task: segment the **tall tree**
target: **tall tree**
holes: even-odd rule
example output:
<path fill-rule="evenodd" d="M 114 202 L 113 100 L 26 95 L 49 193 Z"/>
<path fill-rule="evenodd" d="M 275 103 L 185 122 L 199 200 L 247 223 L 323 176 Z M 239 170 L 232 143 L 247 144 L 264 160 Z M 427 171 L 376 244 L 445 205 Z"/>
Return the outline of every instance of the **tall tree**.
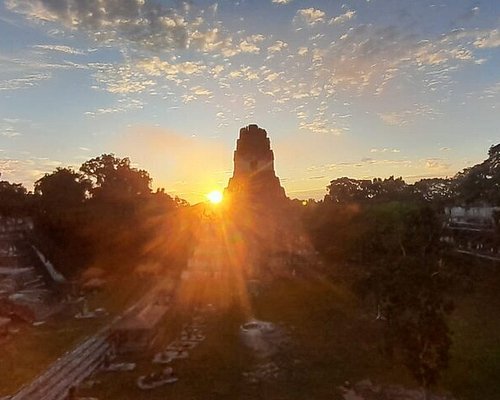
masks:
<path fill-rule="evenodd" d="M 50 210 L 60 209 L 61 211 L 71 209 L 82 205 L 85 200 L 90 189 L 90 182 L 81 174 L 69 168 L 58 168 L 53 172 L 45 175 L 35 182 L 35 194 L 39 197 L 42 207 L 45 211 Z"/>
<path fill-rule="evenodd" d="M 383 202 L 392 201 L 400 201 L 412 198 L 413 194 L 412 187 L 406 184 L 401 177 L 397 178 L 391 176 L 385 179 L 375 178 L 372 180 L 360 180 L 343 177 L 331 181 L 327 188 L 327 194 L 324 200 L 338 204 L 361 203 L 371 201 Z"/>
<path fill-rule="evenodd" d="M 363 258 L 363 276 L 359 283 L 363 293 L 368 294 L 376 301 L 379 316 L 385 319 L 385 343 L 389 354 L 397 353 L 418 382 L 426 389 L 437 382 L 443 369 L 447 366 L 451 341 L 446 319 L 453 307 L 450 295 L 453 278 L 444 261 L 445 246 L 440 240 L 441 224 L 431 207 L 395 203 L 372 206 L 363 217 L 362 222 L 365 227 L 358 241 L 358 248 Z"/>
<path fill-rule="evenodd" d="M 468 205 L 482 203 L 487 203 L 493 205 L 500 205 L 500 144 L 495 146 L 490 147 L 487 159 L 481 163 L 469 168 L 465 169 L 454 177 L 454 189 L 456 192 L 456 198 L 458 202 Z"/>
<path fill-rule="evenodd" d="M 93 184 L 90 192 L 92 197 L 107 200 L 123 200 L 150 193 L 151 191 L 150 187 L 151 179 L 147 171 L 138 169 L 131 167 L 130 160 L 126 158 L 121 159 L 116 157 L 112 154 L 103 154 L 84 163 L 79 169 L 87 179 Z"/>
<path fill-rule="evenodd" d="M 16 215 L 29 214 L 29 197 L 26 188 L 22 184 L 10 183 L 7 181 L 0 180 L 0 215 Z"/>

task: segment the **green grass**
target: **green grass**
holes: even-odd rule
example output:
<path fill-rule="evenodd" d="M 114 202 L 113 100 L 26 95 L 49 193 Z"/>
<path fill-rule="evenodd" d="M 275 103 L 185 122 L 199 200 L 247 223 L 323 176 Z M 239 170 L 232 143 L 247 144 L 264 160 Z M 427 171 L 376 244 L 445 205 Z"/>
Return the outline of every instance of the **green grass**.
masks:
<path fill-rule="evenodd" d="M 451 328 L 453 332 L 453 343 L 450 367 L 443 377 L 443 384 L 453 393 L 465 399 L 498 400 L 500 391 L 500 275 L 500 271 L 496 268 L 488 269 L 484 266 L 477 266 L 484 269 L 475 286 L 474 292 L 457 301 L 457 307 L 451 319 Z"/>
<path fill-rule="evenodd" d="M 359 317 L 358 305 L 353 297 L 340 287 L 320 282 L 282 281 L 269 286 L 254 302 L 254 314 L 257 318 L 285 324 L 292 334 L 294 345 L 284 357 L 280 357 L 280 363 L 285 366 L 285 373 L 278 381 L 251 385 L 244 381 L 242 373 L 252 368 L 258 361 L 241 343 L 239 337 L 239 326 L 244 321 L 243 313 L 236 309 L 230 309 L 212 317 L 207 332 L 207 340 L 192 351 L 189 359 L 175 361 L 174 367 L 180 379 L 176 384 L 142 392 L 134 384 L 138 376 L 161 369 L 151 363 L 153 353 L 144 356 L 127 358 L 138 363 L 138 370 L 127 373 L 101 373 L 95 378 L 102 382 L 95 388 L 82 394 L 100 398 L 119 399 L 241 399 L 249 398 L 282 399 L 332 399 L 337 393 L 337 387 L 347 380 L 357 380 L 369 377 L 392 382 L 397 378 L 404 381 L 408 377 L 398 369 L 393 369 L 380 354 L 374 339 L 379 327 L 372 321 Z M 165 322 L 170 327 L 164 339 L 165 344 L 179 333 L 184 314 L 174 311 Z"/>
<path fill-rule="evenodd" d="M 190 312 L 180 305 L 173 307 L 164 321 L 164 330 L 160 347 L 147 353 L 130 356 L 124 360 L 138 362 L 136 371 L 116 373 L 98 373 L 95 378 L 100 382 L 95 388 L 82 390 L 81 396 L 96 396 L 101 399 L 170 399 L 174 400 L 199 399 L 339 399 L 338 386 L 348 380 L 353 383 L 366 378 L 380 384 L 402 384 L 409 387 L 417 386 L 404 367 L 384 357 L 381 351 L 381 326 L 363 308 L 344 283 L 336 281 L 332 277 L 331 281 L 281 280 L 267 286 L 259 297 L 252 300 L 252 312 L 256 318 L 284 324 L 293 336 L 293 347 L 277 361 L 286 366 L 284 375 L 276 381 L 251 385 L 244 381 L 242 374 L 259 361 L 240 343 L 239 327 L 246 317 L 237 306 L 211 315 L 207 332 L 207 340 L 191 351 L 189 359 L 175 361 L 173 365 L 180 382 L 149 391 L 142 391 L 135 386 L 137 377 L 162 368 L 151 363 L 154 353 L 179 335 L 183 323 L 189 320 Z M 438 391 L 453 393 L 460 400 L 496 400 L 500 391 L 500 312 L 500 274 L 495 270 L 489 270 L 478 279 L 475 292 L 457 300 L 457 307 L 450 321 L 454 333 L 450 367 L 444 374 Z M 69 321 L 65 324 L 41 327 L 26 335 L 18 335 L 17 344 L 6 363 L 5 354 L 0 356 L 0 386 L 4 394 L 34 373 L 30 370 L 35 364 L 37 372 L 86 332 L 76 329 L 75 321 Z M 111 294 L 103 291 L 101 303 L 107 301 L 110 307 L 123 308 L 134 296 L 122 292 Z M 31 355 L 23 360 L 21 354 Z M 85 325 L 85 329 L 92 330 L 92 326 Z"/>
<path fill-rule="evenodd" d="M 85 337 L 96 333 L 100 327 L 104 326 L 117 313 L 133 303 L 145 289 L 146 283 L 131 276 L 126 276 L 109 284 L 101 291 L 89 296 L 89 308 L 103 307 L 110 311 L 110 315 L 98 319 L 82 320 L 74 319 L 72 313 L 68 310 L 61 315 L 54 316 L 43 325 L 36 327 L 25 325 L 20 325 L 20 331 L 1 344 L 0 359 L 0 396 L 12 394 L 24 384 L 32 380 L 59 357 L 79 343 Z"/>
<path fill-rule="evenodd" d="M 84 321 L 68 320 L 64 321 L 54 320 L 38 327 L 25 326 L 13 337 L 2 344 L 2 350 L 0 354 L 0 396 L 14 393 L 18 389 L 25 383 L 33 379 L 61 355 L 79 342 L 82 338 L 95 332 L 102 323 L 101 321 Z"/>
<path fill-rule="evenodd" d="M 173 363 L 176 373 L 181 379 L 176 384 L 159 388 L 149 391 L 143 391 L 136 387 L 136 379 L 140 376 L 162 368 L 151 363 L 155 350 L 149 353 L 122 358 L 137 363 L 137 368 L 134 372 L 98 373 L 94 378 L 100 382 L 95 388 L 82 390 L 82 395 L 113 399 L 132 399 L 136 400 L 145 399 L 205 399 L 230 399 L 239 398 L 238 393 L 242 385 L 242 373 L 247 362 L 248 355 L 240 346 L 237 330 L 240 323 L 239 314 L 230 311 L 221 315 L 211 317 L 207 331 L 207 339 L 192 351 L 188 360 L 177 360 Z M 163 347 L 180 334 L 182 324 L 188 320 L 188 315 L 182 311 L 174 309 L 165 321 L 166 327 L 162 342 Z"/>

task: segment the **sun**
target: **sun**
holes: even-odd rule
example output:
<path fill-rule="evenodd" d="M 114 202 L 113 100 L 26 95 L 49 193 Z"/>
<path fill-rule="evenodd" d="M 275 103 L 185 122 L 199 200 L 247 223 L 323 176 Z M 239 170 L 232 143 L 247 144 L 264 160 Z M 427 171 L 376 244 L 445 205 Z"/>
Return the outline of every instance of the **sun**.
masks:
<path fill-rule="evenodd" d="M 211 203 L 216 204 L 220 203 L 223 199 L 223 195 L 221 191 L 217 190 L 214 190 L 207 194 L 207 197 L 208 199 Z"/>

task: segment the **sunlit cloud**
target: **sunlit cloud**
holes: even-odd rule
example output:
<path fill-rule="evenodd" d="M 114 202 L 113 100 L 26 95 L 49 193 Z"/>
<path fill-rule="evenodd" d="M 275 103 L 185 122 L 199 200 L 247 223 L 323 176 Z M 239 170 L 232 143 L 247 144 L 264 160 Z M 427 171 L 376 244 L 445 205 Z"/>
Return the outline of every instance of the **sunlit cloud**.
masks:
<path fill-rule="evenodd" d="M 59 89 L 70 85 L 80 97 L 74 111 L 82 119 L 74 124 L 77 134 L 103 132 L 106 137 L 122 126 L 133 126 L 140 121 L 162 124 L 173 122 L 180 127 L 187 116 L 199 113 L 199 122 L 189 119 L 189 125 L 197 127 L 196 135 L 224 137 L 227 142 L 238 127 L 253 122 L 268 124 L 277 131 L 281 129 L 314 141 L 330 138 L 331 142 L 304 155 L 316 159 L 320 153 L 323 164 L 336 164 L 336 170 L 348 167 L 326 159 L 339 156 L 325 151 L 363 138 L 367 142 L 357 153 L 356 160 L 370 154 L 374 160 L 355 164 L 400 168 L 407 164 L 384 164 L 376 158 L 394 158 L 398 149 L 407 154 L 404 140 L 381 144 L 375 137 L 381 132 L 395 135 L 403 131 L 418 136 L 423 123 L 446 121 L 451 115 L 468 115 L 485 137 L 493 131 L 484 115 L 500 108 L 497 74 L 493 67 L 498 58 L 499 30 L 481 6 L 442 4 L 455 12 L 437 14 L 435 9 L 407 1 L 405 15 L 389 10 L 380 2 L 361 2 L 350 4 L 331 2 L 305 4 L 297 1 L 275 0 L 259 3 L 263 14 L 262 23 L 245 14 L 250 2 L 194 3 L 132 0 L 119 2 L 112 0 L 85 2 L 74 0 L 5 0 L 5 13 L 10 22 L 4 25 L 17 35 L 18 30 L 26 29 L 26 42 L 0 47 L 0 90 L 9 99 L 4 104 L 8 108 L 20 103 L 22 95 L 33 100 L 41 95 L 61 104 L 62 115 L 73 91 L 64 92 Z M 440 170 L 426 166 L 441 147 L 454 147 L 446 138 L 433 143 L 432 148 L 412 161 L 418 169 L 406 175 L 416 176 Z M 1 147 L 8 149 L 35 134 L 32 128 L 15 125 L 3 127 L 1 135 L 8 144 Z M 41 118 L 48 137 L 55 135 L 54 121 L 61 116 L 45 113 Z M 7 109 L 1 118 L 28 112 Z M 356 176 L 368 176 L 370 171 L 364 171 Z M 455 160 L 450 162 L 456 169 L 460 164 Z M 469 77 L 482 77 L 472 83 Z M 85 139 L 74 143 L 89 144 Z"/>
<path fill-rule="evenodd" d="M 356 11 L 352 10 L 351 10 L 346 11 L 346 12 L 331 19 L 330 18 L 329 24 L 341 24 L 346 22 L 354 18 L 356 14 Z"/>
<path fill-rule="evenodd" d="M 59 52 L 67 54 L 76 55 L 83 55 L 87 53 L 83 50 L 77 49 L 69 46 L 63 45 L 35 45 L 32 47 L 36 49 L 45 50 Z"/>
<path fill-rule="evenodd" d="M 168 7 L 158 2 L 135 0 L 118 2 L 111 0 L 104 0 L 97 2 L 81 2 L 77 0 L 64 0 L 56 2 L 48 0 L 6 0 L 5 5 L 7 9 L 24 15 L 29 19 L 36 22 L 50 22 L 59 23 L 69 31 L 80 30 L 85 32 L 95 41 L 103 43 L 112 43 L 116 41 L 124 40 L 146 48 L 157 48 L 168 49 L 188 47 L 190 35 L 194 32 L 199 32 L 205 22 L 197 9 L 185 3 L 179 3 L 179 7 Z"/>
<path fill-rule="evenodd" d="M 494 29 L 481 35 L 474 41 L 474 45 L 479 48 L 492 48 L 499 47 L 500 45 L 500 30 L 498 29 Z"/>
<path fill-rule="evenodd" d="M 274 44 L 268 47 L 268 53 L 271 54 L 275 53 L 280 52 L 284 49 L 288 47 L 288 45 L 286 42 L 280 41 L 276 41 Z"/>
<path fill-rule="evenodd" d="M 49 80 L 52 74 L 44 73 L 35 73 L 33 74 L 29 74 L 18 78 L 6 79 L 0 80 L 0 91 L 8 91 L 13 90 L 26 89 L 35 87 L 39 85 L 44 81 Z"/>
<path fill-rule="evenodd" d="M 43 157 L 29 157 L 24 159 L 6 158 L 0 159 L 0 171 L 2 171 L 1 179 L 2 179 L 14 182 L 33 182 L 42 177 L 46 173 L 52 172 L 56 168 L 63 164 L 59 161 Z M 29 186 L 28 189 L 32 189 Z"/>
<path fill-rule="evenodd" d="M 394 112 L 382 113 L 379 114 L 380 119 L 388 125 L 397 126 L 403 126 L 414 122 L 417 118 L 421 117 L 433 119 L 439 114 L 431 108 L 427 106 L 423 105 L 415 105 L 411 110 L 406 110 Z"/>
<path fill-rule="evenodd" d="M 314 25 L 325 22 L 325 12 L 321 10 L 317 9 L 310 7 L 312 8 L 302 9 L 298 10 L 294 19 L 295 22 L 300 23 L 305 23 L 309 25 Z"/>

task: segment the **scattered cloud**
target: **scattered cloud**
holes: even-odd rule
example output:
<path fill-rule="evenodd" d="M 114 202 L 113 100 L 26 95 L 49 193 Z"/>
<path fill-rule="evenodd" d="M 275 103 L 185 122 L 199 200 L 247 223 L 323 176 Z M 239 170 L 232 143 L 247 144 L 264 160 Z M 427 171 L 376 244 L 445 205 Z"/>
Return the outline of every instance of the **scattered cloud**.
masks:
<path fill-rule="evenodd" d="M 349 10 L 342 14 L 337 16 L 330 19 L 329 24 L 341 24 L 346 22 L 350 20 L 355 17 L 357 11 Z"/>
<path fill-rule="evenodd" d="M 154 57 L 142 59 L 137 62 L 138 69 L 149 75 L 155 76 L 166 75 L 170 76 L 185 75 L 198 75 L 207 68 L 200 62 L 194 62 L 188 61 L 184 62 L 172 63 L 162 60 L 159 57 L 155 56 Z"/>
<path fill-rule="evenodd" d="M 391 148 L 373 148 L 369 150 L 371 151 L 369 152 L 374 153 L 400 153 L 400 150 L 395 148 L 389 149 Z"/>
<path fill-rule="evenodd" d="M 321 10 L 313 8 L 308 8 L 306 9 L 302 9 L 298 10 L 294 19 L 295 22 L 299 22 L 305 23 L 312 26 L 321 23 L 325 22 L 325 12 Z"/>
<path fill-rule="evenodd" d="M 272 45 L 268 47 L 268 53 L 271 54 L 280 52 L 288 47 L 288 44 L 285 42 L 277 40 L 273 45 Z"/>
<path fill-rule="evenodd" d="M 22 135 L 19 131 L 19 123 L 20 121 L 18 119 L 4 118 L 0 120 L 0 136 L 11 138 Z"/>
<path fill-rule="evenodd" d="M 51 159 L 44 157 L 28 157 L 23 159 L 15 158 L 4 158 L 0 159 L 0 171 L 2 171 L 1 178 L 11 182 L 18 182 L 30 185 L 47 173 L 62 165 L 60 161 Z"/>
<path fill-rule="evenodd" d="M 67 0 L 6 0 L 5 5 L 8 10 L 19 13 L 36 22 L 43 23 L 57 23 L 61 25 L 68 31 L 73 31 L 77 30 L 85 32 L 97 42 L 108 44 L 123 41 L 135 44 L 143 48 L 154 49 L 180 49 L 189 47 L 192 36 L 201 32 L 208 32 L 211 28 L 206 24 L 201 11 L 186 2 L 181 2 L 175 7 L 169 7 L 159 2 L 139 0 L 120 1 L 110 0 L 91 1 Z"/>
<path fill-rule="evenodd" d="M 388 125 L 401 127 L 414 122 L 417 118 L 422 117 L 433 119 L 439 114 L 427 105 L 416 104 L 412 109 L 394 112 L 380 113 L 378 114 L 381 120 Z"/>
<path fill-rule="evenodd" d="M 116 105 L 112 107 L 99 108 L 94 111 L 87 111 L 83 114 L 90 117 L 94 117 L 98 116 L 111 114 L 122 113 L 132 110 L 138 110 L 144 108 L 144 103 L 140 100 L 136 99 L 132 99 L 125 97 L 118 100 Z"/>
<path fill-rule="evenodd" d="M 35 87 L 39 85 L 44 81 L 50 79 L 51 74 L 47 73 L 33 73 L 20 77 L 16 78 L 6 79 L 0 80 L 0 91 L 6 91 L 24 89 L 31 88 Z"/>
<path fill-rule="evenodd" d="M 76 55 L 82 55 L 86 54 L 86 51 L 74 48 L 69 46 L 63 45 L 35 45 L 32 47 L 36 49 L 45 50 L 59 52 L 67 54 Z"/>
<path fill-rule="evenodd" d="M 442 159 L 438 158 L 430 158 L 425 160 L 425 165 L 427 169 L 436 170 L 441 170 L 441 171 L 445 170 L 449 170 L 451 166 L 451 164 Z"/>
<path fill-rule="evenodd" d="M 90 66 L 94 71 L 93 76 L 97 83 L 98 84 L 92 87 L 99 90 L 104 90 L 116 94 L 122 94 L 139 93 L 151 87 L 156 85 L 156 82 L 149 77 L 145 72 L 132 65 L 128 64 L 91 63 Z"/>
<path fill-rule="evenodd" d="M 495 29 L 490 31 L 482 33 L 474 42 L 474 45 L 479 48 L 495 48 L 500 46 L 500 31 L 499 29 Z"/>

